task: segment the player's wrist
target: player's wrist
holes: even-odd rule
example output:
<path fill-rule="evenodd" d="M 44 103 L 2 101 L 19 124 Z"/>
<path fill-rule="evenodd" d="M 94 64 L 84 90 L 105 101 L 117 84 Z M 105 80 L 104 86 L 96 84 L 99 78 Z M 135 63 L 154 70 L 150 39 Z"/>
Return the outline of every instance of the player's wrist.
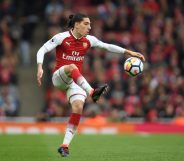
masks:
<path fill-rule="evenodd" d="M 126 49 L 124 53 L 125 54 L 131 56 L 135 56 L 135 52 L 131 51 Z"/>
<path fill-rule="evenodd" d="M 38 63 L 37 65 L 39 68 L 42 67 L 42 63 Z"/>

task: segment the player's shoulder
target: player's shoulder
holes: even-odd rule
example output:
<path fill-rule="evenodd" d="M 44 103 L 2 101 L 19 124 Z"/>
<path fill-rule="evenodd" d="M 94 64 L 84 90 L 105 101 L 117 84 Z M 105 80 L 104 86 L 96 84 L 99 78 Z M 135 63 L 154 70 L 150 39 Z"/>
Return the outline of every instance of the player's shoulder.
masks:
<path fill-rule="evenodd" d="M 62 39 L 66 37 L 69 37 L 70 35 L 69 31 L 64 31 L 66 32 L 61 32 L 55 35 L 54 37 L 61 38 Z"/>
<path fill-rule="evenodd" d="M 64 31 L 66 32 L 61 32 L 53 36 L 50 41 L 53 42 L 55 42 L 57 44 L 61 44 L 65 38 L 66 39 L 68 37 L 70 37 L 69 31 Z"/>
<path fill-rule="evenodd" d="M 96 40 L 98 39 L 94 36 L 92 35 L 88 35 L 85 37 L 89 40 Z"/>
<path fill-rule="evenodd" d="M 86 36 L 86 37 L 91 43 L 92 44 L 96 43 L 97 41 L 98 43 L 98 40 L 95 36 L 89 35 Z"/>
<path fill-rule="evenodd" d="M 92 47 L 96 46 L 96 45 L 99 41 L 96 37 L 91 35 L 87 35 L 86 37 L 89 41 Z"/>

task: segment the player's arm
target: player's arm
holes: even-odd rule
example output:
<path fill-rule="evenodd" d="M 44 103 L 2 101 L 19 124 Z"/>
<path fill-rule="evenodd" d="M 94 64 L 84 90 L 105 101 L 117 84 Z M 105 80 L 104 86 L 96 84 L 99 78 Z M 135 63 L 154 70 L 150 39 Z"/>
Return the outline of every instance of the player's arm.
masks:
<path fill-rule="evenodd" d="M 42 64 L 40 62 L 37 66 L 37 78 L 38 86 L 41 86 L 41 80 L 43 75 L 43 71 Z"/>
<path fill-rule="evenodd" d="M 42 65 L 44 60 L 44 55 L 49 52 L 55 48 L 56 48 L 57 44 L 58 46 L 60 41 L 60 37 L 59 34 L 55 36 L 49 40 L 38 50 L 37 55 L 37 81 L 39 86 L 41 86 L 41 81 L 43 74 L 43 69 Z"/>
<path fill-rule="evenodd" d="M 134 52 L 130 50 L 128 50 L 124 48 L 120 47 L 116 45 L 105 43 L 99 40 L 95 37 L 93 36 L 89 36 L 90 41 L 92 45 L 92 47 L 98 47 L 109 51 L 113 53 L 118 53 L 128 55 L 133 57 L 137 57 L 144 61 L 145 61 L 145 59 L 143 55 L 137 52 Z"/>

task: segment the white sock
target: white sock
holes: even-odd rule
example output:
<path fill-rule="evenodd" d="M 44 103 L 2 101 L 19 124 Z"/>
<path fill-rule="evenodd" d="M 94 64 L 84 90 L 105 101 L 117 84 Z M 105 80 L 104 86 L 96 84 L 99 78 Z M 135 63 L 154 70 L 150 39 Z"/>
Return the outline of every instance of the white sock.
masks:
<path fill-rule="evenodd" d="M 88 95 L 91 95 L 94 90 L 89 84 L 83 76 L 80 76 L 77 80 L 77 84 L 84 90 L 85 90 Z"/>
<path fill-rule="evenodd" d="M 70 146 L 69 145 L 73 138 L 76 132 L 77 126 L 70 124 L 69 124 L 66 130 L 63 142 L 63 146 L 64 145 Z"/>

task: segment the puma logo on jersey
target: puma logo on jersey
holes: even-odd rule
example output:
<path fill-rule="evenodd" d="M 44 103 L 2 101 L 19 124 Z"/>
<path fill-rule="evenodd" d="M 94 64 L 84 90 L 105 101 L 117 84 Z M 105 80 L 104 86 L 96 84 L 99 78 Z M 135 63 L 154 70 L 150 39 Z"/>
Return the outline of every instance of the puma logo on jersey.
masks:
<path fill-rule="evenodd" d="M 70 46 L 70 43 L 72 42 L 66 42 L 67 45 Z"/>

